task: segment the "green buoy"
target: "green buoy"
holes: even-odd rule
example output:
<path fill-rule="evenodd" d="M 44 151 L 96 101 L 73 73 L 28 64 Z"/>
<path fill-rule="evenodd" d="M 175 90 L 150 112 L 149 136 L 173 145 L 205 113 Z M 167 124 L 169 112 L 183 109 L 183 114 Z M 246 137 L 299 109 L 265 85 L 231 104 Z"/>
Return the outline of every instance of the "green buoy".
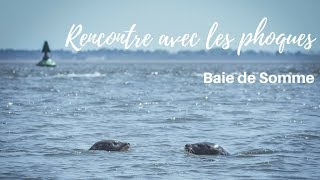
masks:
<path fill-rule="evenodd" d="M 47 41 L 45 41 L 42 49 L 42 53 L 44 53 L 44 55 L 42 59 L 37 65 L 38 66 L 53 67 L 57 66 L 56 65 L 56 64 L 48 55 L 49 52 L 51 52 Z"/>

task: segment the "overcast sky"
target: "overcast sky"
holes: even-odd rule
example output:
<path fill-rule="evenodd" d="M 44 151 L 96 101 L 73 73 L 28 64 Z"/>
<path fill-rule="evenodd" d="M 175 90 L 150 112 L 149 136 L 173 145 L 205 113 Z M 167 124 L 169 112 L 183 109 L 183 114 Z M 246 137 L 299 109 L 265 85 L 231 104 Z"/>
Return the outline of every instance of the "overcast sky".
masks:
<path fill-rule="evenodd" d="M 136 30 L 139 34 L 150 33 L 155 37 L 163 33 L 174 35 L 197 32 L 204 40 L 213 22 L 219 22 L 218 31 L 236 36 L 243 32 L 254 32 L 258 24 L 263 17 L 268 17 L 268 25 L 266 32 L 270 31 L 296 34 L 305 33 L 310 33 L 318 39 L 316 43 L 312 49 L 318 51 L 320 48 L 320 22 L 318 18 L 320 17 L 320 1 L 316 0 L 268 0 L 263 1 L 249 0 L 165 0 L 158 1 L 146 0 L 119 0 L 115 1 L 101 0 L 81 1 L 69 0 L 58 0 L 54 1 L 44 0 L 30 0 L 26 1 L 18 0 L 1 0 L 0 5 L 0 20 L 1 24 L 0 43 L 0 48 L 31 49 L 40 49 L 44 40 L 48 40 L 50 45 L 51 49 L 70 49 L 64 47 L 66 38 L 72 24 L 82 24 L 85 32 L 106 33 L 128 30 L 133 23 L 137 24 Z M 157 49 L 160 48 L 155 43 L 147 49 Z M 202 48 L 205 46 L 199 45 L 196 49 Z M 170 50 L 179 50 L 180 46 Z"/>

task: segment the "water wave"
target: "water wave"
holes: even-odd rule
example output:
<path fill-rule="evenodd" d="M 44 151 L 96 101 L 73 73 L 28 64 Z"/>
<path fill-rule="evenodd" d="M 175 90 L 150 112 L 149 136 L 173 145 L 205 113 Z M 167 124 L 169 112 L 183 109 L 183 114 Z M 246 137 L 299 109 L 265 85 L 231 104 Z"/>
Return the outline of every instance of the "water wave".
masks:
<path fill-rule="evenodd" d="M 60 74 L 60 73 L 54 76 L 57 77 L 68 77 L 72 78 L 83 77 L 89 78 L 98 77 L 103 77 L 107 75 L 105 74 L 103 74 L 99 72 L 96 72 L 92 73 L 76 73 Z"/>

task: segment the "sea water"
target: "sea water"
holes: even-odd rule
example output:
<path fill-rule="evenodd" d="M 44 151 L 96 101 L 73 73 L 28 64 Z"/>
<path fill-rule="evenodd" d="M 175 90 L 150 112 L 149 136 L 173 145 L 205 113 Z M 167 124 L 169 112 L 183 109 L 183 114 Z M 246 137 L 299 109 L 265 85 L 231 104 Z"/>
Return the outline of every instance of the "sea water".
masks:
<path fill-rule="evenodd" d="M 320 64 L 316 63 L 167 63 L 141 63 L 135 62 L 119 63 L 66 61 L 60 62 L 56 68 L 37 67 L 32 63 L 10 62 L 0 62 L 0 177 L 5 179 L 36 178 L 64 179 L 97 178 L 109 179 L 118 178 L 151 179 L 293 179 L 318 179 L 320 175 L 320 79 Z M 316 80 L 311 84 L 263 84 L 259 83 L 249 84 L 203 84 L 203 72 L 224 73 L 238 75 L 245 71 L 251 74 L 265 72 L 272 74 L 296 73 L 301 74 L 313 74 Z M 184 144 L 204 141 L 217 143 L 229 152 L 232 156 L 199 156 L 187 154 L 184 150 Z M 131 143 L 131 149 L 126 152 L 87 151 L 95 142 L 104 139 L 114 139 Z"/>

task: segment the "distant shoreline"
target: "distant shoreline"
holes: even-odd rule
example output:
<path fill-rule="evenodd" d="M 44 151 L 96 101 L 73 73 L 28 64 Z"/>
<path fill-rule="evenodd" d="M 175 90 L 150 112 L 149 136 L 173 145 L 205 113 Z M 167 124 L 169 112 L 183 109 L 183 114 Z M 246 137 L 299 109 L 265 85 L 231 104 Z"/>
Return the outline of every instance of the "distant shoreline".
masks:
<path fill-rule="evenodd" d="M 309 59 L 303 60 L 167 60 L 113 60 L 106 60 L 96 59 L 92 58 L 94 59 L 79 60 L 75 59 L 70 60 L 60 59 L 55 59 L 58 65 L 59 64 L 88 64 L 92 63 L 107 64 L 283 64 L 287 63 L 294 64 L 316 64 L 320 63 L 320 60 L 307 60 Z M 37 64 L 39 60 L 38 59 L 32 60 L 25 60 L 21 59 L 13 60 L 8 59 L 6 60 L 0 60 L 0 64 Z"/>
<path fill-rule="evenodd" d="M 129 50 L 107 49 L 100 49 L 96 50 L 92 50 L 75 52 L 64 50 L 53 50 L 49 56 L 56 60 L 86 60 L 90 59 L 107 60 L 107 61 L 112 60 L 148 60 L 146 61 L 155 60 L 171 60 L 182 61 L 189 60 L 197 62 L 202 61 L 233 61 L 246 61 L 250 60 L 259 61 L 282 60 L 313 60 L 317 61 L 320 60 L 320 54 L 307 54 L 299 51 L 295 52 L 285 52 L 281 54 L 277 53 L 278 52 L 273 53 L 264 51 L 255 51 L 251 50 L 245 51 L 239 56 L 237 55 L 235 50 L 214 49 L 207 51 L 203 50 L 195 51 L 187 51 L 169 52 L 164 50 L 146 51 L 139 50 L 133 51 Z M 26 50 L 4 49 L 0 49 L 0 60 L 37 60 L 41 59 L 43 55 L 40 50 Z"/>

